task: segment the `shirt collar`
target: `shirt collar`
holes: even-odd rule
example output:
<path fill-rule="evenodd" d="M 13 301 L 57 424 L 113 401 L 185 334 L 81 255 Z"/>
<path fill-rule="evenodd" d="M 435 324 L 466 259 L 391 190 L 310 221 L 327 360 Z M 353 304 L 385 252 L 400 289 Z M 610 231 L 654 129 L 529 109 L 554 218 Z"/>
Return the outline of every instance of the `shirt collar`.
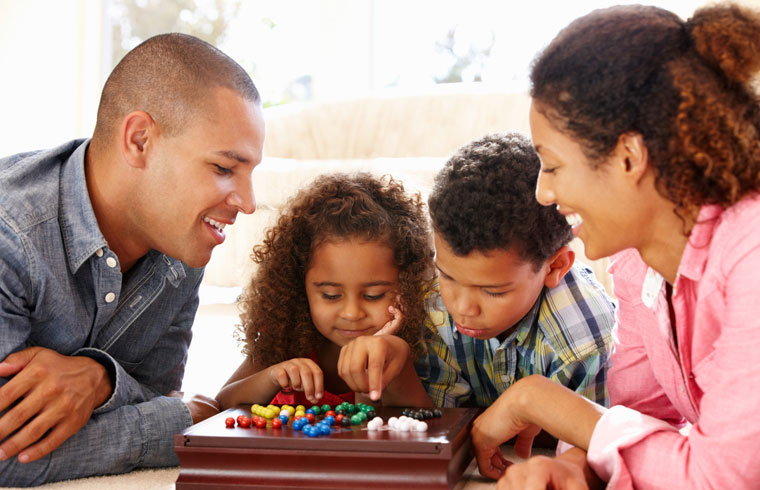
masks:
<path fill-rule="evenodd" d="M 700 279 L 704 271 L 708 256 L 714 229 L 720 218 L 724 210 L 720 205 L 705 205 L 700 210 L 697 220 L 691 231 L 680 262 L 678 270 L 678 276 L 682 276 L 691 280 L 696 281 Z"/>
<path fill-rule="evenodd" d="M 84 167 L 85 153 L 90 140 L 82 140 L 82 142 L 68 158 L 62 167 L 60 183 L 60 222 L 65 248 L 70 269 L 75 273 L 88 258 L 98 250 L 108 245 L 101 232 L 94 214 L 87 187 Z"/>
<path fill-rule="evenodd" d="M 99 250 L 108 246 L 107 242 L 99 228 L 90 199 L 85 176 L 85 153 L 90 140 L 82 140 L 80 144 L 63 165 L 60 182 L 60 223 L 67 257 L 71 271 L 75 274 L 83 263 Z M 173 286 L 177 287 L 186 276 L 184 264 L 180 261 L 155 250 L 150 250 L 147 257 L 157 265 L 161 272 Z"/>

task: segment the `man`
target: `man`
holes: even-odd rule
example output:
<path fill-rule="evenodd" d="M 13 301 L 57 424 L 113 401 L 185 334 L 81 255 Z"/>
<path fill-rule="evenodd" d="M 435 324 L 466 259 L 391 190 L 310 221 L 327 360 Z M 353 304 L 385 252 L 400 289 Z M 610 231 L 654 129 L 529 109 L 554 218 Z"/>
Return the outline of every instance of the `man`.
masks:
<path fill-rule="evenodd" d="M 177 464 L 172 435 L 218 411 L 214 401 L 203 396 L 183 400 L 179 394 L 203 270 L 215 246 L 225 241 L 224 225 L 233 224 L 238 212 L 251 213 L 255 210 L 251 173 L 261 159 L 264 131 L 259 94 L 244 69 L 216 48 L 189 35 L 167 34 L 149 39 L 130 52 L 112 72 L 103 90 L 93 139 L 72 141 L 52 150 L 15 155 L 0 161 L 0 328 L 0 485 L 34 485 L 49 481 Z"/>

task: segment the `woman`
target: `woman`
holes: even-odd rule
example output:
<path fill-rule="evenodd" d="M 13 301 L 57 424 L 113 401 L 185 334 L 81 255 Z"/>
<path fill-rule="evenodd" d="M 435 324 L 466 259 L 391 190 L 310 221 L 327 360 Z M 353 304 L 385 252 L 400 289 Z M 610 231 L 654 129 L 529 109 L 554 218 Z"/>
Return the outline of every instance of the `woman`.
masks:
<path fill-rule="evenodd" d="M 653 7 L 623 6 L 596 11 L 569 24 L 537 59 L 532 70 L 531 132 L 543 163 L 536 194 L 541 203 L 555 206 L 572 221 L 590 259 L 611 256 L 615 295 L 619 299 L 617 343 L 608 380 L 612 409 L 606 410 L 539 376 L 525 377 L 508 390 L 475 422 L 472 433 L 481 473 L 500 478 L 499 488 L 587 488 L 609 481 L 609 488 L 756 488 L 760 479 L 760 467 L 755 460 L 760 449 L 760 363 L 755 361 L 760 350 L 760 289 L 756 277 L 760 262 L 760 102 L 750 83 L 760 67 L 760 12 L 727 4 L 699 9 L 686 23 L 668 11 Z M 526 454 L 539 427 L 574 446 L 556 458 L 534 458 L 508 468 L 497 446 L 519 433 L 516 452 Z"/>

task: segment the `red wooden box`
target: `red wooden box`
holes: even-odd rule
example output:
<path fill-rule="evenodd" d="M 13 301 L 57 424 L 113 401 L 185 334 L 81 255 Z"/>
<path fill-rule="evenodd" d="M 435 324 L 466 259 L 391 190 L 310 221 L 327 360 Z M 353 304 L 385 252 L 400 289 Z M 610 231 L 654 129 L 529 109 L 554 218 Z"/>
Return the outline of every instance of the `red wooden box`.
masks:
<path fill-rule="evenodd" d="M 180 461 L 180 472 L 176 485 L 176 490 L 227 489 L 369 489 L 450 489 L 457 482 L 473 457 L 469 433 L 473 421 L 481 409 L 473 408 L 443 409 L 443 417 L 426 420 L 429 427 L 427 432 L 368 431 L 365 424 L 348 428 L 334 428 L 331 435 L 312 438 L 287 426 L 281 429 L 265 428 L 225 428 L 224 419 L 242 414 L 250 415 L 249 406 L 228 410 L 194 426 L 175 436 L 175 449 Z M 376 411 L 386 422 L 390 416 L 400 416 L 402 408 L 380 408 Z"/>

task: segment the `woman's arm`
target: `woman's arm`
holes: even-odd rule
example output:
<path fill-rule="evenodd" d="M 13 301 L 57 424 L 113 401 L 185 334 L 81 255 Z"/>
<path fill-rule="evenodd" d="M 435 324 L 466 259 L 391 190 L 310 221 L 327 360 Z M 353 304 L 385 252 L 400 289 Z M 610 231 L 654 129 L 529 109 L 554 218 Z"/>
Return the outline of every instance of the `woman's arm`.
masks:
<path fill-rule="evenodd" d="M 501 395 L 488 409 L 475 420 L 472 430 L 472 440 L 481 473 L 492 478 L 498 478 L 506 467 L 499 446 L 516 435 L 515 449 L 517 454 L 524 457 L 528 455 L 533 440 L 540 427 L 555 437 L 581 449 L 587 450 L 596 424 L 606 409 L 590 401 L 567 388 L 539 375 L 535 375 L 519 380 Z"/>

